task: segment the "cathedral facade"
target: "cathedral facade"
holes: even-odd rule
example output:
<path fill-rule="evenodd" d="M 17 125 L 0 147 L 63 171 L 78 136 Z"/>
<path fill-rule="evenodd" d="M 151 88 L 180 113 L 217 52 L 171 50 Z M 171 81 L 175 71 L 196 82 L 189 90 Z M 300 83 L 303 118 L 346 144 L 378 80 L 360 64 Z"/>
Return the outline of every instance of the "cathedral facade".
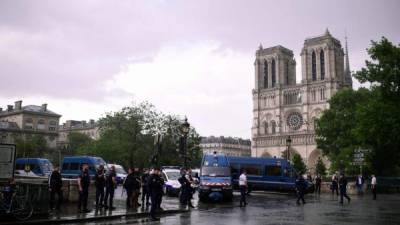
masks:
<path fill-rule="evenodd" d="M 329 108 L 328 100 L 339 90 L 343 88 L 353 88 L 349 66 L 347 43 L 344 51 L 339 40 L 335 38 L 327 30 L 323 35 L 305 39 L 301 54 L 301 68 L 302 76 L 301 83 L 296 83 L 296 62 L 292 51 L 280 45 L 268 48 L 261 47 L 256 51 L 255 70 L 255 86 L 252 92 L 253 102 L 252 144 L 251 153 L 252 157 L 278 157 L 287 156 L 288 142 L 290 138 L 289 157 L 292 157 L 295 153 L 300 154 L 307 166 L 312 171 L 317 160 L 322 155 L 320 150 L 316 146 L 314 129 L 315 119 L 319 118 L 324 110 Z"/>

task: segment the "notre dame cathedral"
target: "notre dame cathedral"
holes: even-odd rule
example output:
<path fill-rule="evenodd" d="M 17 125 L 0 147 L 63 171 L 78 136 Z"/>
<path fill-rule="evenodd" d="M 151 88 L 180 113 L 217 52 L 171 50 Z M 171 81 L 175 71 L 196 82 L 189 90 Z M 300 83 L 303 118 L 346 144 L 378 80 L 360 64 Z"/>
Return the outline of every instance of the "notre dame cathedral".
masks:
<path fill-rule="evenodd" d="M 347 43 L 344 51 L 339 40 L 334 38 L 327 29 L 324 35 L 305 39 L 301 54 L 301 68 L 302 76 L 301 83 L 296 83 L 296 62 L 292 51 L 280 45 L 268 48 L 261 47 L 256 51 L 255 68 L 255 87 L 252 92 L 253 100 L 252 146 L 251 153 L 253 157 L 282 157 L 287 152 L 287 138 L 291 140 L 289 155 L 293 157 L 294 153 L 299 153 L 312 173 L 316 160 L 321 156 L 321 151 L 316 147 L 314 127 L 314 120 L 320 117 L 322 112 L 329 107 L 328 100 L 339 90 L 343 88 L 352 88 L 352 82 L 349 65 Z"/>

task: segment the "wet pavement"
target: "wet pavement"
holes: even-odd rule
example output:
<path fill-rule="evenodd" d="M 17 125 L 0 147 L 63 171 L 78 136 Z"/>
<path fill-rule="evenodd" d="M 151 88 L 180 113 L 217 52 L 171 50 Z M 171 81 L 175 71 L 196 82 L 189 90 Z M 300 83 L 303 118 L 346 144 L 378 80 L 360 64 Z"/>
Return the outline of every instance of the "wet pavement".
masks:
<path fill-rule="evenodd" d="M 346 203 L 340 205 L 336 196 L 333 197 L 329 194 L 324 194 L 320 196 L 306 195 L 306 205 L 297 205 L 293 195 L 262 193 L 253 193 L 248 199 L 249 205 L 244 208 L 240 208 L 238 204 L 239 196 L 235 193 L 234 202 L 213 204 L 211 203 L 206 204 L 202 203 L 198 204 L 197 208 L 188 213 L 184 213 L 167 216 L 162 216 L 160 221 L 154 222 L 147 219 L 131 219 L 127 218 L 113 221 L 114 222 L 98 222 L 86 223 L 95 225 L 102 224 L 169 224 L 174 225 L 178 224 L 185 225 L 191 224 L 202 225 L 200 224 L 208 225 L 212 224 L 216 225 L 271 224 L 291 225 L 296 224 L 312 225 L 317 224 L 379 224 L 383 225 L 400 224 L 400 195 L 379 195 L 378 200 L 373 201 L 370 195 L 360 196 L 352 196 L 351 204 Z"/>

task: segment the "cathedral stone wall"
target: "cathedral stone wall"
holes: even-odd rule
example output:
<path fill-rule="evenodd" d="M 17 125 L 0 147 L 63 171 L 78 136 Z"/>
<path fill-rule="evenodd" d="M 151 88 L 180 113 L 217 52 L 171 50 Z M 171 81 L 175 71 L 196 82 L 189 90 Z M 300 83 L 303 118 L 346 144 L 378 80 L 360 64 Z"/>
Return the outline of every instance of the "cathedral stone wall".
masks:
<path fill-rule="evenodd" d="M 261 47 L 256 51 L 255 70 L 255 87 L 252 92 L 253 96 L 252 148 L 251 153 L 253 157 L 281 157 L 287 154 L 288 149 L 286 141 L 290 136 L 291 141 L 289 157 L 299 153 L 306 163 L 311 172 L 317 159 L 323 155 L 316 145 L 314 128 L 315 120 L 321 116 L 323 111 L 329 108 L 328 100 L 339 90 L 351 86 L 351 77 L 348 63 L 347 44 L 346 45 L 346 55 L 341 46 L 340 41 L 332 37 L 328 30 L 323 35 L 306 39 L 301 53 L 302 79 L 301 84 L 296 84 L 296 64 L 292 51 L 280 45 L 268 48 Z"/>

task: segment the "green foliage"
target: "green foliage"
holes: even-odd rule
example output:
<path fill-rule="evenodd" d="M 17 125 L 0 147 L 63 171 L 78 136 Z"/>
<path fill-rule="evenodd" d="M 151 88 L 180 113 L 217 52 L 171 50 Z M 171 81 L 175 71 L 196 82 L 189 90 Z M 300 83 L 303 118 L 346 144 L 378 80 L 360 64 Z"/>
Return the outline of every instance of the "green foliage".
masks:
<path fill-rule="evenodd" d="M 293 155 L 292 161 L 293 167 L 297 172 L 297 173 L 301 174 L 305 174 L 305 173 L 307 169 L 305 164 L 303 160 L 300 155 L 296 153 L 296 154 Z"/>
<path fill-rule="evenodd" d="M 47 149 L 47 142 L 43 135 L 38 134 L 34 135 L 17 136 L 14 138 L 17 150 L 17 157 L 43 157 L 43 156 Z"/>
<path fill-rule="evenodd" d="M 159 163 L 162 165 L 180 165 L 184 161 L 179 155 L 177 151 L 177 145 L 180 132 L 181 119 L 174 115 L 166 115 L 160 112 L 150 103 L 145 102 L 127 107 L 125 107 L 120 111 L 109 113 L 104 117 L 99 120 L 100 132 L 100 139 L 81 149 L 80 153 L 84 154 L 100 156 L 107 162 L 121 164 L 126 167 L 147 167 L 151 166 L 150 160 L 157 152 L 157 147 L 155 144 L 155 137 L 158 133 L 162 135 L 161 150 L 158 154 Z M 194 128 L 191 128 L 188 139 L 188 155 L 192 159 L 188 164 L 197 165 L 200 163 L 200 159 L 198 146 L 200 142 L 200 139 Z"/>
<path fill-rule="evenodd" d="M 93 141 L 88 135 L 78 132 L 72 132 L 68 134 L 67 139 L 69 146 L 69 150 L 73 152 L 84 152 L 85 150 L 85 148 L 87 148 L 91 145 Z"/>
<path fill-rule="evenodd" d="M 362 83 L 369 82 L 371 86 L 370 90 L 362 88 L 356 91 L 350 90 L 344 90 L 340 91 L 330 99 L 330 109 L 325 111 L 320 119 L 318 120 L 316 130 L 318 147 L 322 149 L 324 154 L 328 156 L 332 163 L 331 170 L 337 170 L 341 161 L 348 173 L 358 173 L 358 167 L 351 166 L 350 163 L 353 159 L 354 150 L 358 148 L 370 149 L 372 151 L 367 157 L 367 164 L 366 169 L 379 175 L 386 175 L 391 176 L 400 174 L 400 162 L 398 159 L 400 156 L 400 140 L 398 136 L 400 125 L 400 48 L 394 45 L 385 38 L 378 42 L 372 42 L 372 46 L 368 51 L 371 57 L 372 61 L 366 61 L 366 67 L 355 73 L 354 76 Z"/>
<path fill-rule="evenodd" d="M 326 167 L 321 158 L 322 157 L 319 157 L 315 166 L 315 170 L 316 174 L 318 174 L 323 177 L 324 176 L 326 175 Z"/>

